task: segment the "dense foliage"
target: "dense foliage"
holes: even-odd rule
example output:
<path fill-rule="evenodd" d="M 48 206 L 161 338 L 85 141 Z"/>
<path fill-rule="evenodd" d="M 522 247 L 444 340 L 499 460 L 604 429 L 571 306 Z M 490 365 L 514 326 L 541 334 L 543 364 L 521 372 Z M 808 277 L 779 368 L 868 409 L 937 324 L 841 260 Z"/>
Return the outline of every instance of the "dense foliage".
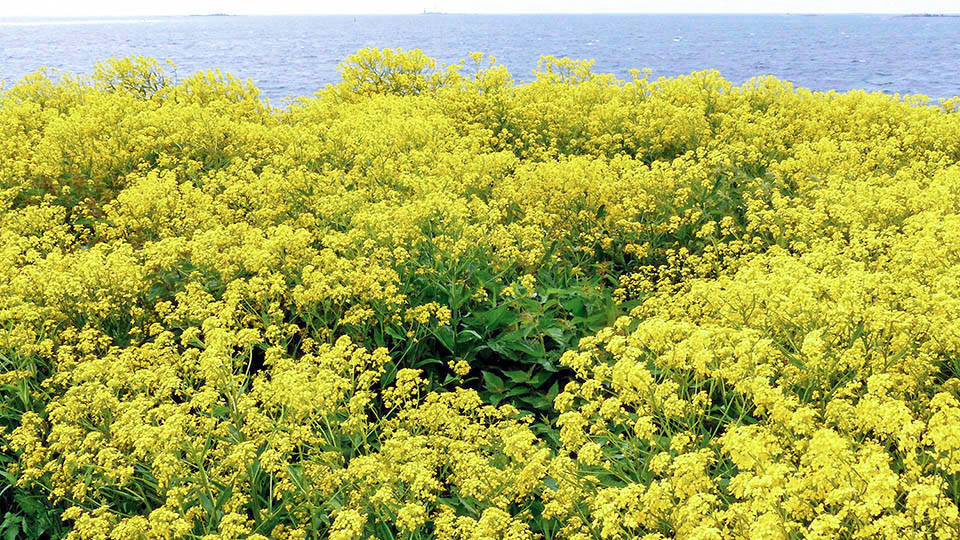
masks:
<path fill-rule="evenodd" d="M 590 63 L 545 57 L 534 81 L 516 85 L 503 67 L 481 57 L 443 68 L 419 52 L 365 49 L 343 62 L 343 82 L 279 110 L 261 100 L 255 87 L 214 71 L 175 79 L 171 68 L 143 58 L 107 61 L 89 78 L 31 76 L 0 94 L 0 527 L 5 538 L 142 539 L 632 539 L 959 538 L 960 525 L 960 102 L 864 93 L 813 93 L 769 77 L 734 87 L 713 71 L 653 81 L 642 71 L 626 82 L 591 72 Z"/>

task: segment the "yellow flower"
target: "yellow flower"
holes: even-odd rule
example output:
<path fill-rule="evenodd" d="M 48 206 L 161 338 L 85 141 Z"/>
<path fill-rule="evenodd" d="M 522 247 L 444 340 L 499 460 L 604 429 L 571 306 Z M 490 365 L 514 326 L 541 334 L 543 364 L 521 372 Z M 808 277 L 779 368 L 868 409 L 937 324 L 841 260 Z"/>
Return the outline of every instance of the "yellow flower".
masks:
<path fill-rule="evenodd" d="M 414 503 L 408 503 L 398 511 L 396 523 L 398 528 L 407 531 L 413 531 L 420 527 L 425 523 L 427 516 L 426 508 L 422 504 Z"/>
<path fill-rule="evenodd" d="M 39 72 L 0 92 L 0 406 L 5 416 L 0 445 L 12 462 L 0 491 L 62 508 L 67 538 L 263 538 L 365 538 L 427 529 L 442 540 L 520 539 L 955 538 L 960 527 L 960 399 L 960 288 L 960 97 L 941 101 L 864 92 L 818 93 L 766 76 L 735 86 L 712 70 L 655 80 L 639 69 L 626 81 L 594 71 L 590 61 L 544 56 L 532 81 L 518 84 L 504 67 L 479 54 L 445 67 L 416 50 L 366 48 L 341 63 L 342 81 L 279 110 L 263 100 L 255 86 L 217 70 L 173 78 L 170 66 L 147 58 L 110 59 L 96 66 L 90 78 Z M 488 394 L 471 389 L 491 367 L 531 379 Z M 443 350 L 453 337 L 459 356 Z"/>

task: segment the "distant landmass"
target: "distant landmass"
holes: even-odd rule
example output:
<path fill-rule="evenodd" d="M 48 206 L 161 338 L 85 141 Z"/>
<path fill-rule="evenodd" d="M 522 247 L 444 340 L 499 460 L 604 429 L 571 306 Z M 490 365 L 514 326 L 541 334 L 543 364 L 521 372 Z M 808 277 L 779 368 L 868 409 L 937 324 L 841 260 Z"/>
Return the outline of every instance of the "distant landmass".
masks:
<path fill-rule="evenodd" d="M 946 14 L 924 13 L 920 13 L 918 14 L 906 14 L 901 16 L 906 17 L 926 17 L 935 18 L 933 17 L 940 18 L 956 18 L 960 17 L 960 14 Z"/>

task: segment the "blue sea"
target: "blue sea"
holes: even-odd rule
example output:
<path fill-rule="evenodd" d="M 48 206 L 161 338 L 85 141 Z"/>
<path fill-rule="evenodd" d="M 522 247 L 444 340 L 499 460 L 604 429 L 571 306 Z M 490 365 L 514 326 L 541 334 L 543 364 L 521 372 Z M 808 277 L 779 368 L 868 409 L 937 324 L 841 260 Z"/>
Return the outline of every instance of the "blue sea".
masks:
<path fill-rule="evenodd" d="M 89 73 L 96 62 L 113 56 L 142 55 L 171 60 L 178 66 L 178 76 L 215 67 L 254 82 L 275 106 L 289 96 L 305 96 L 340 80 L 336 65 L 356 50 L 367 46 L 417 48 L 442 63 L 455 63 L 475 50 L 494 56 L 520 81 L 530 80 L 541 54 L 595 60 L 594 70 L 629 79 L 628 69 L 652 68 L 654 77 L 669 77 L 712 68 L 737 85 L 755 76 L 768 74 L 817 91 L 861 89 L 904 94 L 923 94 L 935 99 L 960 95 L 960 18 L 883 15 L 460 15 L 428 14 L 401 16 L 210 16 L 86 19 L 0 19 L 0 78 L 9 86 L 42 66 L 78 74 Z"/>

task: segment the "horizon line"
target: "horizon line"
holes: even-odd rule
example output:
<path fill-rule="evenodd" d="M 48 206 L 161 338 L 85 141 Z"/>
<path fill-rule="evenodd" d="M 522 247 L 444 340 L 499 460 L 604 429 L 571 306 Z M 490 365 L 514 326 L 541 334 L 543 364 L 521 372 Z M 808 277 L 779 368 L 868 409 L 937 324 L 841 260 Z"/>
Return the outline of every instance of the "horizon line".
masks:
<path fill-rule="evenodd" d="M 852 15 L 891 15 L 927 17 L 941 17 L 960 16 L 960 10 L 949 12 L 865 12 L 861 11 L 839 12 L 794 12 L 790 11 L 748 12 L 662 12 L 640 11 L 578 12 L 544 12 L 540 11 L 520 12 L 460 12 L 456 11 L 442 12 L 426 11 L 422 12 L 346 13 L 269 13 L 189 13 L 167 14 L 108 14 L 86 15 L 0 15 L 0 19 L 110 19 L 156 17 L 228 17 L 259 16 L 263 17 L 278 16 L 386 16 L 409 15 L 492 15 L 499 16 L 522 15 L 734 15 L 786 15 L 809 16 Z"/>

